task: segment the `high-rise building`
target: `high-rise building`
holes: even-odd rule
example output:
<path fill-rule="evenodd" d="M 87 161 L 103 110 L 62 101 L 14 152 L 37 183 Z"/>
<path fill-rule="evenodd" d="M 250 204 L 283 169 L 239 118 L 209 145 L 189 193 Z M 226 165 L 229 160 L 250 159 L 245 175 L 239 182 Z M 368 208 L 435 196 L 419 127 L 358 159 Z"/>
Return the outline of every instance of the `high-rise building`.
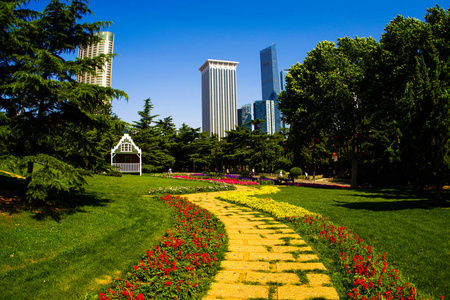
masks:
<path fill-rule="evenodd" d="M 261 133 L 262 132 L 266 132 L 269 134 L 274 134 L 275 132 L 275 122 L 274 115 L 275 117 L 274 111 L 275 107 L 274 104 L 275 100 L 258 100 L 254 102 L 254 120 L 259 119 L 265 122 L 260 126 Z"/>
<path fill-rule="evenodd" d="M 274 117 L 275 121 L 275 132 L 278 132 L 282 126 L 281 121 L 281 117 L 279 109 L 277 107 L 277 94 L 281 92 L 279 77 L 277 57 L 276 48 L 274 44 L 260 51 L 261 78 L 262 96 L 262 100 L 271 100 L 275 101 Z"/>
<path fill-rule="evenodd" d="M 85 48 L 78 48 L 78 58 L 93 58 L 101 54 L 113 54 L 114 34 L 111 32 L 103 31 L 105 32 L 99 32 L 100 41 L 96 44 L 91 45 Z M 103 69 L 97 69 L 95 75 L 87 73 L 77 77 L 77 81 L 80 82 L 90 84 L 94 84 L 106 87 L 111 87 L 112 65 L 112 59 L 104 63 Z"/>
<path fill-rule="evenodd" d="M 239 110 L 238 108 L 238 126 L 240 126 L 244 125 L 244 127 L 249 129 L 251 132 L 252 128 L 252 125 L 246 123 L 250 122 L 252 119 L 252 105 L 250 104 L 245 104 L 247 105 L 243 105 Z"/>
<path fill-rule="evenodd" d="M 238 62 L 208 59 L 199 69 L 202 75 L 202 131 L 208 131 L 210 135 L 217 134 L 219 139 L 226 136 L 226 131 L 234 130 L 237 123 L 237 99 L 236 76 L 236 69 Z"/>

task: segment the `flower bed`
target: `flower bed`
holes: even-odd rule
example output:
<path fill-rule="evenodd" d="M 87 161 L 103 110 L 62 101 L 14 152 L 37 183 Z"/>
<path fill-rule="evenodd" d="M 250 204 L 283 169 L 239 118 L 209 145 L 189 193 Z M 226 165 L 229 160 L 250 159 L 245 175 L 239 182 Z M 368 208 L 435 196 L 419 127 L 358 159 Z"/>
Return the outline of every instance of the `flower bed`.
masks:
<path fill-rule="evenodd" d="M 151 195 L 160 194 L 166 194 L 179 195 L 192 193 L 203 192 L 212 192 L 219 191 L 234 190 L 235 188 L 232 184 L 222 183 L 211 182 L 215 185 L 211 186 L 194 186 L 186 187 L 187 186 L 180 187 L 164 187 L 151 189 L 147 192 Z"/>
<path fill-rule="evenodd" d="M 238 194 L 234 193 L 225 193 L 220 199 L 240 204 L 271 214 L 279 220 L 291 223 L 304 238 L 326 247 L 327 252 L 337 264 L 337 268 L 343 275 L 345 279 L 343 285 L 346 290 L 347 299 L 377 300 L 394 299 L 418 299 L 415 287 L 401 278 L 398 270 L 389 267 L 385 254 L 376 254 L 373 246 L 365 244 L 359 236 L 344 227 L 339 227 L 320 215 L 312 213 L 303 208 L 270 199 L 263 199 L 252 196 L 259 194 L 269 194 L 277 192 L 278 188 L 267 186 L 258 191 Z"/>
<path fill-rule="evenodd" d="M 223 258 L 227 243 L 223 224 L 206 210 L 178 196 L 167 195 L 161 198 L 165 203 L 174 209 L 175 226 L 167 231 L 156 246 L 146 253 L 130 273 L 122 279 L 118 278 L 105 293 L 99 293 L 98 298 L 103 300 L 110 299 L 199 299 L 202 293 L 207 290 L 210 282 L 219 268 L 220 262 Z"/>
<path fill-rule="evenodd" d="M 173 178 L 183 179 L 196 180 L 203 180 L 213 182 L 225 183 L 230 184 L 249 185 L 255 185 L 259 184 L 257 182 L 249 181 L 245 181 L 233 179 L 211 179 L 195 178 L 188 176 L 173 176 Z"/>

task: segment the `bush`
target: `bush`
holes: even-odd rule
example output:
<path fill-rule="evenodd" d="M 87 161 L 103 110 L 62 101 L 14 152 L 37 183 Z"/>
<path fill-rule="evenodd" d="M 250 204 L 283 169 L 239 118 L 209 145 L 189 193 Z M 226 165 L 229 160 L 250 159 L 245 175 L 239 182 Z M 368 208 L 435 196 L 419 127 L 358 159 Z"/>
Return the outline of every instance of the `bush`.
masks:
<path fill-rule="evenodd" d="M 293 183 L 295 178 L 296 180 L 302 173 L 302 172 L 301 168 L 297 167 L 293 167 L 292 169 L 291 167 L 289 174 L 290 172 L 290 177 L 292 180 Z"/>
<path fill-rule="evenodd" d="M 109 176 L 118 177 L 122 177 L 123 173 L 122 175 L 122 172 L 115 170 L 111 170 L 109 171 L 104 175 Z"/>
<path fill-rule="evenodd" d="M 142 173 L 153 173 L 157 171 L 157 168 L 155 166 L 151 165 L 146 165 L 146 164 L 142 166 Z"/>

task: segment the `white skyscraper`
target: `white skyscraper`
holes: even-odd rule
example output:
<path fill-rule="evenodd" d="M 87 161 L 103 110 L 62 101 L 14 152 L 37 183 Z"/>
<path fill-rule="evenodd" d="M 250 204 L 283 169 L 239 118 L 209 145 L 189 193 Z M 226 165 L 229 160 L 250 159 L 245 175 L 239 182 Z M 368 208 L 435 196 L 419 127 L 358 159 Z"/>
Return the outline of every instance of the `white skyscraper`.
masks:
<path fill-rule="evenodd" d="M 237 124 L 236 67 L 238 62 L 215 60 L 208 59 L 200 68 L 202 75 L 202 130 L 210 132 L 210 136 L 217 133 L 219 139 L 226 136 L 226 132 L 234 129 Z"/>
<path fill-rule="evenodd" d="M 113 54 L 114 34 L 110 32 L 105 31 L 98 34 L 101 40 L 99 43 L 89 46 L 85 48 L 79 48 L 78 53 L 78 58 L 85 58 L 87 57 L 92 58 L 97 56 L 101 54 Z M 83 83 L 94 84 L 106 87 L 111 87 L 112 61 L 112 59 L 104 64 L 103 68 L 96 70 L 96 74 L 93 75 L 86 73 L 81 76 L 77 76 L 77 81 Z"/>

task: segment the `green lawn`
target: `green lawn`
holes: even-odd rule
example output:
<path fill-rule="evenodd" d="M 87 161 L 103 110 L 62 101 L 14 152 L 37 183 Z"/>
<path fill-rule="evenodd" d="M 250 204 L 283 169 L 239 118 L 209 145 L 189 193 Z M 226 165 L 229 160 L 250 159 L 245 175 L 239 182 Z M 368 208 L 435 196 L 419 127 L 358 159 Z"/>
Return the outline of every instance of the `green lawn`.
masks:
<path fill-rule="evenodd" d="M 139 259 L 171 225 L 170 210 L 162 202 L 152 197 L 144 196 L 150 188 L 166 186 L 188 186 L 199 185 L 195 182 L 146 176 L 125 175 L 121 177 L 96 176 L 88 178 L 89 184 L 84 195 L 69 200 L 69 205 L 36 210 L 16 201 L 10 202 L 5 200 L 11 191 L 15 194 L 21 194 L 23 187 L 23 180 L 15 179 L 0 173 L 0 215 L 0 288 L 3 299 L 72 299 L 98 290 L 101 284 L 131 268 Z"/>
<path fill-rule="evenodd" d="M 432 202 L 422 198 L 418 198 L 408 193 L 396 189 L 374 190 L 353 190 L 298 187 L 283 187 L 280 193 L 269 196 L 274 200 L 287 202 L 330 218 L 335 224 L 346 227 L 357 233 L 363 239 L 366 244 L 373 245 L 378 253 L 386 253 L 388 261 L 393 267 L 399 268 L 403 275 L 416 285 L 419 290 L 435 298 L 441 295 L 450 296 L 450 207 L 435 207 Z"/>

